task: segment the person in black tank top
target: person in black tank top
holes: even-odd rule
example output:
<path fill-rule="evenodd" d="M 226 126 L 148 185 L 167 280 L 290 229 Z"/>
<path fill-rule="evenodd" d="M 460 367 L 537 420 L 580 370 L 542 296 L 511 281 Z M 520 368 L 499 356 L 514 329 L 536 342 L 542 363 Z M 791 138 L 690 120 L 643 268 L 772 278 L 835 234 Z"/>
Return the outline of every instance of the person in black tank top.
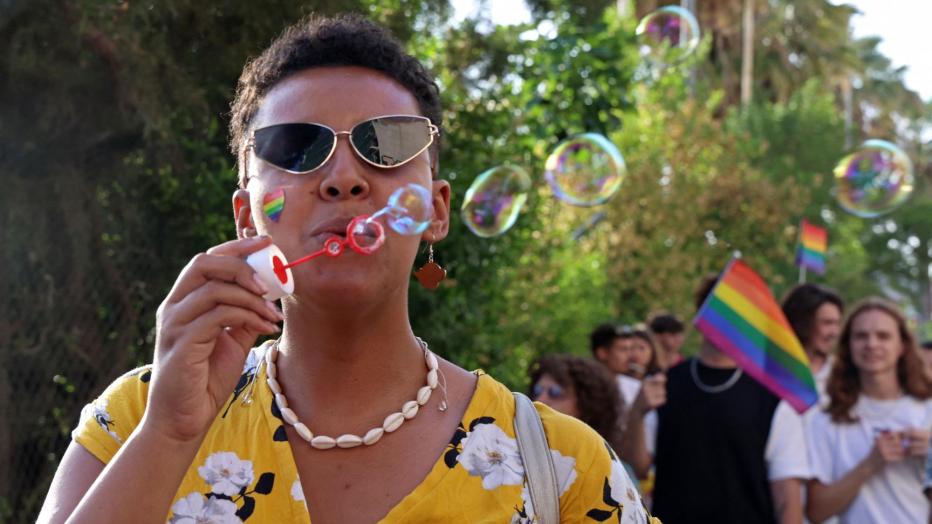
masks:
<path fill-rule="evenodd" d="M 655 460 L 654 514 L 668 524 L 683 522 L 749 522 L 762 523 L 775 522 L 773 506 L 764 456 L 772 419 L 779 399 L 754 380 L 737 369 L 707 367 L 694 358 L 669 370 L 667 385 L 667 403 L 657 410 L 657 434 Z M 720 391 L 713 393 L 703 391 L 700 387 Z M 701 382 L 693 380 L 693 371 Z"/>
<path fill-rule="evenodd" d="M 622 459 L 630 462 L 639 476 L 645 476 L 652 464 L 656 470 L 652 513 L 666 524 L 695 523 L 802 523 L 801 480 L 809 476 L 801 418 L 776 396 L 740 369 L 732 359 L 717 350 L 709 341 L 704 340 L 698 355 L 671 368 L 666 377 L 659 375 L 647 379 L 631 409 L 622 448 Z M 701 306 L 717 280 L 708 278 L 697 293 L 697 306 Z"/>

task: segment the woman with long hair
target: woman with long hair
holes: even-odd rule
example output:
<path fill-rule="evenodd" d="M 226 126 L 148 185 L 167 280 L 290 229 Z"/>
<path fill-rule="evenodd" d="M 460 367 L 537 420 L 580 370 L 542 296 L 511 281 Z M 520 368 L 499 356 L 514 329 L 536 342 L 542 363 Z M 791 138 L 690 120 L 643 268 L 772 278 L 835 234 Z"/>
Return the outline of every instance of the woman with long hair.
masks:
<path fill-rule="evenodd" d="M 818 522 L 838 514 L 841 523 L 869 523 L 924 522 L 929 516 L 929 503 L 923 494 L 922 481 L 923 463 L 928 451 L 932 425 L 932 383 L 924 370 L 916 341 L 902 312 L 894 304 L 879 298 L 868 298 L 855 306 L 843 328 L 835 361 L 827 385 L 830 402 L 826 409 L 812 414 L 807 423 L 807 438 L 813 477 L 809 483 L 807 513 L 810 520 Z"/>

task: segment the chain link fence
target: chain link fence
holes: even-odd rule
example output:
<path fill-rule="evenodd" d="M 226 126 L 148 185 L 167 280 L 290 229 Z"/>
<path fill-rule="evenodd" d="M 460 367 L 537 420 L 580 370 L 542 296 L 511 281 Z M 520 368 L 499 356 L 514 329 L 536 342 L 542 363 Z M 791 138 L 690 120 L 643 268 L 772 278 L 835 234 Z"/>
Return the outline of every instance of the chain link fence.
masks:
<path fill-rule="evenodd" d="M 95 199 L 94 192 L 55 183 L 42 201 L 16 202 L 12 196 L 0 199 L 4 220 L 20 227 L 3 227 L 2 238 L 4 248 L 0 254 L 4 269 L 0 274 L 0 415 L 0 523 L 34 523 L 83 406 L 99 394 L 116 377 L 151 358 L 154 316 L 163 292 L 150 293 L 148 280 L 159 274 L 157 257 L 139 256 L 114 247 L 98 220 L 103 212 L 87 212 L 86 204 Z M 30 195 L 26 187 L 12 187 L 7 195 Z"/>

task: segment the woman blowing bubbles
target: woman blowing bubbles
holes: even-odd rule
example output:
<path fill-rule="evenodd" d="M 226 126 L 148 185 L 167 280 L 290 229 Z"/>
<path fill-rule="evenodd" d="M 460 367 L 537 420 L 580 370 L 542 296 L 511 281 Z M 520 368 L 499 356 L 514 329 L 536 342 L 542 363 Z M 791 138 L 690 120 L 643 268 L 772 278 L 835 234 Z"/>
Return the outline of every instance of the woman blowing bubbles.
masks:
<path fill-rule="evenodd" d="M 450 185 L 437 177 L 441 113 L 436 85 L 421 65 L 381 28 L 357 16 L 332 19 L 310 18 L 290 28 L 244 70 L 233 106 L 232 144 L 239 161 L 241 188 L 233 196 L 238 238 L 192 258 L 159 309 L 154 364 L 118 378 L 85 412 L 58 470 L 39 520 L 48 522 L 186 522 L 529 522 L 536 516 L 525 480 L 525 465 L 535 459 L 519 454 L 514 431 L 515 399 L 506 388 L 483 373 L 471 373 L 435 357 L 410 329 L 407 304 L 408 284 L 419 241 L 432 244 L 445 238 L 449 227 Z M 580 422 L 537 405 L 548 440 L 548 450 L 554 466 L 561 522 L 605 521 L 647 522 L 646 512 L 623 469 L 595 432 Z M 368 257 L 348 250 L 337 258 L 324 257 L 294 268 L 295 293 L 282 299 L 282 312 L 261 298 L 265 291 L 244 258 L 273 241 L 290 261 L 321 248 L 328 237 L 341 234 L 352 217 L 380 210 L 394 190 L 411 182 L 430 189 L 434 211 L 428 227 L 419 237 L 390 233 L 383 247 Z M 286 205 L 274 221 L 263 210 L 266 196 L 283 190 Z M 277 333 L 282 319 L 281 338 L 251 349 L 258 336 Z M 395 141 L 372 138 L 383 128 L 396 130 Z"/>

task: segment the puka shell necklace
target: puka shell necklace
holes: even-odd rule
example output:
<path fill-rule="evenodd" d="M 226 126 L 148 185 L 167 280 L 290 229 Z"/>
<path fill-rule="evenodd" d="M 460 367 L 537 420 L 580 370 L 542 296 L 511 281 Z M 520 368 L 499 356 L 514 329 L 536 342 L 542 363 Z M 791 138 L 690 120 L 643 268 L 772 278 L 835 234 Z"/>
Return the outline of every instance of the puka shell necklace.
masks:
<path fill-rule="evenodd" d="M 293 426 L 300 437 L 309 443 L 313 448 L 323 450 L 334 448 L 353 448 L 361 445 L 370 446 L 379 441 L 385 434 L 394 432 L 407 420 L 414 419 L 420 408 L 428 402 L 434 389 L 439 385 L 438 361 L 425 342 L 418 337 L 418 341 L 423 351 L 427 369 L 426 385 L 419 389 L 415 399 L 405 402 L 399 411 L 389 414 L 384 420 L 381 426 L 373 428 L 361 436 L 353 434 L 345 434 L 335 437 L 314 434 L 305 424 L 299 421 L 293 410 L 288 407 L 288 402 L 277 379 L 276 361 L 278 354 L 278 341 L 265 352 L 265 361 L 267 372 L 267 383 L 274 396 L 275 402 L 285 422 Z M 438 408 L 442 411 L 446 411 L 446 401 L 444 398 Z"/>

